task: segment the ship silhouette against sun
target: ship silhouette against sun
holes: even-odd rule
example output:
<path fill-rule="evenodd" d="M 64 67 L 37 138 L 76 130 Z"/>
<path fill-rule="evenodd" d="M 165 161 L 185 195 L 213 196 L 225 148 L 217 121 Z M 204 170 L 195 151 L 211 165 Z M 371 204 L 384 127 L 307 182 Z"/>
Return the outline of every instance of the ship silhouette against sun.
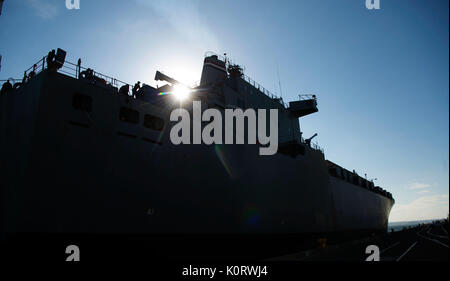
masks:
<path fill-rule="evenodd" d="M 246 76 L 241 67 L 216 54 L 206 54 L 199 84 L 188 89 L 193 93 L 181 103 L 172 94 L 181 83 L 158 71 L 154 80 L 166 81 L 166 85 L 159 87 L 144 85 L 134 92 L 128 84 L 65 60 L 65 52 L 59 49 L 50 67 L 46 56 L 25 72 L 24 79 L 3 90 L 0 99 L 0 129 L 1 169 L 4 175 L 3 196 L 4 215 L 2 224 L 6 233 L 115 233 L 234 234 L 312 235 L 316 237 L 329 237 L 335 234 L 363 232 L 368 233 L 386 232 L 389 214 L 394 202 L 391 194 L 361 176 L 325 159 L 324 151 L 316 144 L 302 136 L 299 118 L 318 112 L 316 95 L 302 95 L 298 100 L 287 103 Z M 262 157 L 258 152 L 261 144 L 173 145 L 168 134 L 173 125 L 169 118 L 171 111 L 181 106 L 190 112 L 193 100 L 201 102 L 202 109 L 215 108 L 223 111 L 228 108 L 278 109 L 278 153 Z"/>

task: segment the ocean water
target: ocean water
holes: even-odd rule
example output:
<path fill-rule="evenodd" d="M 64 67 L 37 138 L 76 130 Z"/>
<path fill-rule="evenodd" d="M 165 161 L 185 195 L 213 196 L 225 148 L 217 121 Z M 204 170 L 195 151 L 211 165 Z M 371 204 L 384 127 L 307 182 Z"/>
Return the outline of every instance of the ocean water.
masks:
<path fill-rule="evenodd" d="M 392 229 L 395 231 L 393 232 L 400 231 L 404 228 L 414 227 L 420 224 L 429 223 L 430 223 L 436 220 L 419 220 L 417 221 L 411 221 L 393 222 L 389 222 L 388 225 L 388 232 L 391 232 L 391 228 Z"/>

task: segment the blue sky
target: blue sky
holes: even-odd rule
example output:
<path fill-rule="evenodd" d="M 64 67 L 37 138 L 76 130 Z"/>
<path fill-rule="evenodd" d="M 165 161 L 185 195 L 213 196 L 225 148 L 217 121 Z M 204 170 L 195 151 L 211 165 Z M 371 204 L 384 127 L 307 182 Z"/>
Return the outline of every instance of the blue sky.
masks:
<path fill-rule="evenodd" d="M 165 0 L 93 1 L 81 0 L 81 10 L 66 10 L 65 0 L 5 0 L 0 22 L 0 53 L 3 57 L 0 79 L 21 77 L 22 72 L 51 49 L 60 47 L 68 51 L 68 59 L 75 62 L 81 56 L 83 65 L 130 83 L 138 80 L 154 86 L 154 71 L 159 70 L 183 82 L 191 84 L 199 81 L 204 52 L 227 53 L 234 61 L 245 66 L 246 74 L 273 92 L 279 93 L 277 71 L 278 66 L 284 101 L 295 100 L 300 93 L 314 93 L 318 96 L 319 112 L 301 119 L 300 124 L 305 137 L 317 132 L 319 145 L 325 149 L 326 158 L 362 175 L 367 174 L 369 179 L 377 178 L 376 183 L 392 192 L 397 202 L 391 213 L 390 221 L 438 218 L 448 215 L 449 192 L 449 2 L 445 0 L 381 0 L 381 10 L 366 10 L 365 0 L 263 1 L 259 0 L 225 1 L 208 0 L 178 1 Z"/>

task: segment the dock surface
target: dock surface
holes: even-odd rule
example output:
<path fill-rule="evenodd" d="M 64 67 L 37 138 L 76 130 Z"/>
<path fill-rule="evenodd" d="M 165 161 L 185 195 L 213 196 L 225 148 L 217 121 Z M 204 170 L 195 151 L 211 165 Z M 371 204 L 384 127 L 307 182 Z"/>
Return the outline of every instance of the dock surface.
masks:
<path fill-rule="evenodd" d="M 272 258 L 266 261 L 366 261 L 372 252 L 366 253 L 367 246 L 374 245 L 379 249 L 379 261 L 449 261 L 449 247 L 448 222 L 440 222 L 438 223 L 421 225 L 413 228 L 405 229 L 401 231 L 387 233 L 382 235 L 336 245 L 331 245 L 321 249 L 315 249 Z"/>

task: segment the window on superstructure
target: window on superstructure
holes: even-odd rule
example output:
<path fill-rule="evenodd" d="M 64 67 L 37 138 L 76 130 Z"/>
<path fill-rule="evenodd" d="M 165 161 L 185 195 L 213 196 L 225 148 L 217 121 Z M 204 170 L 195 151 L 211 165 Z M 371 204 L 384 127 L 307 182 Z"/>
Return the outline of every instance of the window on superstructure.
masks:
<path fill-rule="evenodd" d="M 76 93 L 73 95 L 72 104 L 73 108 L 74 108 L 77 110 L 88 112 L 91 112 L 92 110 L 92 97 L 86 95 L 78 94 L 80 93 Z"/>
<path fill-rule="evenodd" d="M 162 131 L 164 127 L 164 120 L 158 117 L 146 114 L 144 117 L 144 126 L 151 129 L 159 131 Z"/>
<path fill-rule="evenodd" d="M 122 107 L 120 109 L 119 119 L 124 122 L 134 123 L 135 124 L 139 123 L 139 112 L 130 108 Z"/>

